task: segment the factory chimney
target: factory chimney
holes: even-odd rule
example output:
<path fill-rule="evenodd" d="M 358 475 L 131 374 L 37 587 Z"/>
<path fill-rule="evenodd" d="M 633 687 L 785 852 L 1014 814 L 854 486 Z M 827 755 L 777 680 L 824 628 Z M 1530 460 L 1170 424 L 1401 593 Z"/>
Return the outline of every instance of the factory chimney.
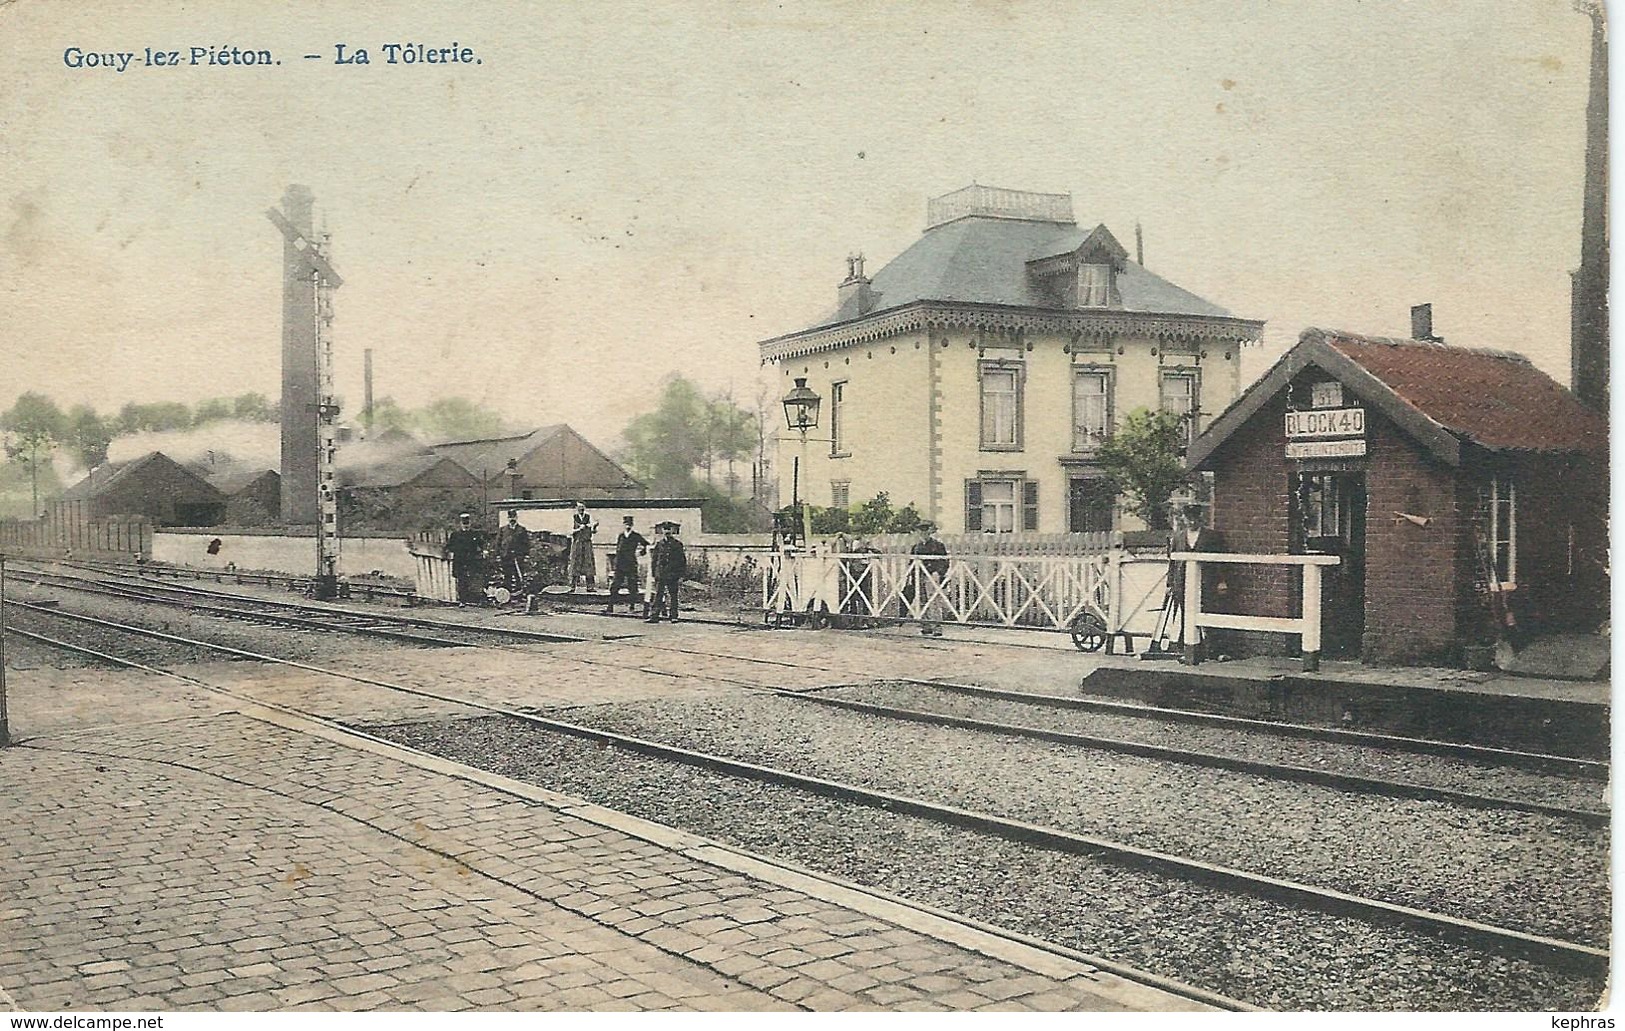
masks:
<path fill-rule="evenodd" d="M 1604 416 L 1608 416 L 1610 371 L 1608 329 L 1609 250 L 1607 229 L 1608 131 L 1608 86 L 1605 12 L 1601 0 L 1586 0 L 1575 8 L 1592 19 L 1590 86 L 1586 121 L 1585 178 L 1580 263 L 1572 278 L 1571 307 L 1571 387 L 1579 400 Z"/>
<path fill-rule="evenodd" d="M 362 420 L 363 426 L 363 439 L 370 439 L 372 435 L 374 394 L 373 393 L 373 352 L 372 348 L 365 348 L 364 353 L 364 388 Z"/>

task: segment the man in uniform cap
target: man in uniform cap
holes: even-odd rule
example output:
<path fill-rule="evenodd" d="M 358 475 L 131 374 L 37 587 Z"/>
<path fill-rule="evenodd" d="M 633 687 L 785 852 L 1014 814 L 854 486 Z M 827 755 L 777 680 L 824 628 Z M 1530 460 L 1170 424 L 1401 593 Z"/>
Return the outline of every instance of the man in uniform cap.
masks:
<path fill-rule="evenodd" d="M 445 546 L 446 555 L 450 558 L 459 604 L 478 603 L 483 599 L 483 586 L 480 582 L 483 573 L 484 533 L 473 527 L 471 513 L 463 512 L 458 516 L 458 528 L 449 533 Z"/>
<path fill-rule="evenodd" d="M 519 523 L 517 510 L 509 510 L 507 523 L 498 534 L 498 552 L 501 557 L 503 578 L 510 590 L 517 591 L 524 587 L 524 561 L 529 555 L 531 544 L 529 531 Z"/>
<path fill-rule="evenodd" d="M 651 557 L 651 570 L 655 586 L 655 595 L 650 615 L 646 622 L 658 622 L 662 611 L 666 612 L 671 622 L 676 622 L 679 614 L 677 597 L 679 584 L 687 573 L 686 558 L 683 546 L 676 536 L 677 524 L 669 522 L 657 523 L 657 541 L 653 547 Z M 662 608 L 669 598 L 669 608 Z"/>

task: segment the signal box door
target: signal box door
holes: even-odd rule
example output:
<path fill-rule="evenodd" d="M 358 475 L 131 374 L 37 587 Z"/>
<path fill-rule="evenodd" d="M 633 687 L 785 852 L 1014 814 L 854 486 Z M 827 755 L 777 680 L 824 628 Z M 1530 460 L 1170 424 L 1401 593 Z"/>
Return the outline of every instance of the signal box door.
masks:
<path fill-rule="evenodd" d="M 1293 475 L 1292 504 L 1292 552 L 1336 555 L 1342 560 L 1339 565 L 1322 570 L 1322 646 L 1326 655 L 1359 655 L 1365 624 L 1365 567 L 1367 494 L 1363 472 L 1300 472 Z"/>

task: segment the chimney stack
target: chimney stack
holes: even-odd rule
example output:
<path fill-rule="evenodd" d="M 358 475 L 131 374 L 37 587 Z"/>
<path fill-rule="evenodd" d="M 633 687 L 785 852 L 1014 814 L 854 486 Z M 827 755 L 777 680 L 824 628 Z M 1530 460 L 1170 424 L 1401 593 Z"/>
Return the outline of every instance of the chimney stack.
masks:
<path fill-rule="evenodd" d="M 374 395 L 373 390 L 373 352 L 372 348 L 365 348 L 364 353 L 364 403 L 362 415 L 363 429 L 363 439 L 368 439 L 372 436 Z"/>
<path fill-rule="evenodd" d="M 870 280 L 863 274 L 864 256 L 860 253 L 847 257 L 848 277 L 838 286 L 838 301 L 839 311 L 842 318 L 856 317 L 865 314 L 874 308 L 874 298 Z"/>
<path fill-rule="evenodd" d="M 1435 336 L 1433 332 L 1431 302 L 1412 306 L 1411 311 L 1411 338 L 1418 341 L 1435 342 L 1442 342 L 1441 338 Z"/>
<path fill-rule="evenodd" d="M 1136 258 L 1136 264 L 1144 267 L 1143 246 L 1143 235 L 1142 226 L 1137 219 L 1135 226 Z"/>

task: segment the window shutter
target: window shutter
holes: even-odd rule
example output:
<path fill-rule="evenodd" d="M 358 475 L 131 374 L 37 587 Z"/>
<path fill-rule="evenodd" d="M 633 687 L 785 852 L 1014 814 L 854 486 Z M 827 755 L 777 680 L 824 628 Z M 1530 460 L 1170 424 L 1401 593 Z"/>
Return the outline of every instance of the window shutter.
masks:
<path fill-rule="evenodd" d="M 981 483 L 975 479 L 965 481 L 965 496 L 966 500 L 965 527 L 965 532 L 980 532 L 982 528 L 982 498 Z"/>
<path fill-rule="evenodd" d="M 1022 485 L 1022 495 L 1023 517 L 1022 526 L 1024 531 L 1038 531 L 1038 483 L 1034 480 L 1023 480 Z"/>

